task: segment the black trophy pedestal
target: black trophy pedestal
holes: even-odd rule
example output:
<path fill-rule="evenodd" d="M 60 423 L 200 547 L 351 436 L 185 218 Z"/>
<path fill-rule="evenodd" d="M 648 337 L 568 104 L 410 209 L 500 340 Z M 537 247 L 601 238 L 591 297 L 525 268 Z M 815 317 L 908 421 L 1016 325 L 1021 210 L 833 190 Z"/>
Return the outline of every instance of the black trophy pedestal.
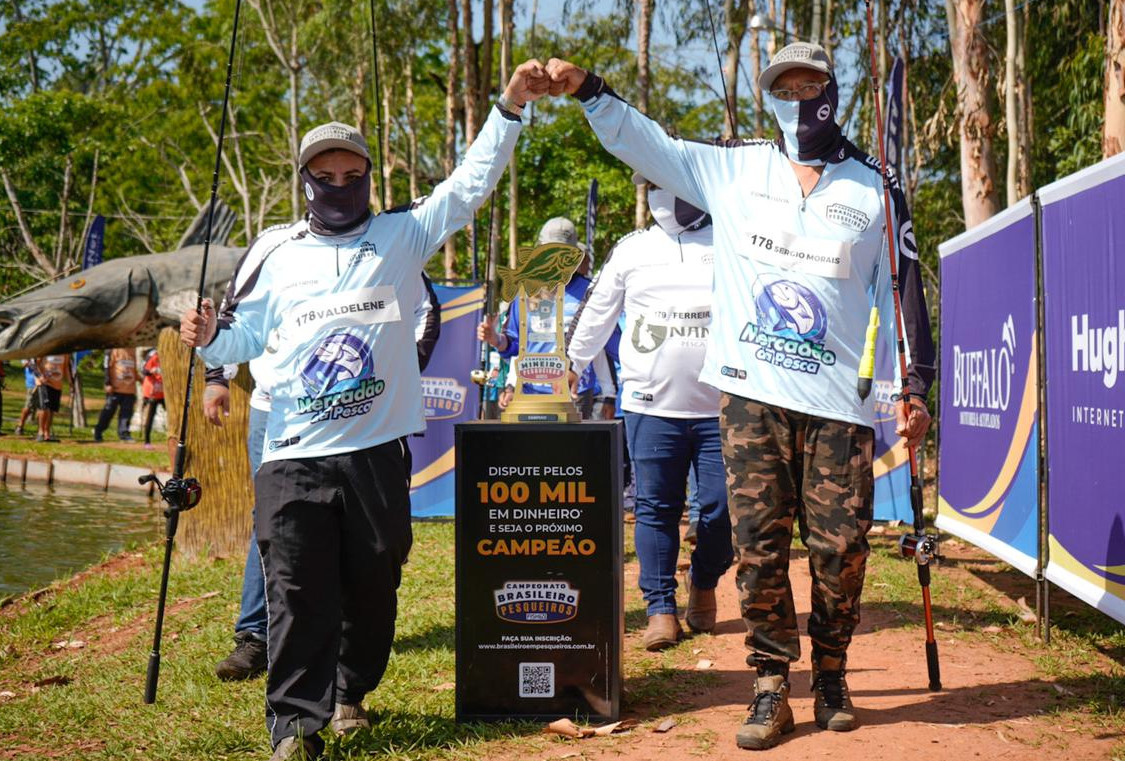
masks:
<path fill-rule="evenodd" d="M 458 720 L 547 719 L 583 716 L 595 721 L 615 721 L 619 716 L 623 628 L 622 428 L 620 422 L 502 424 L 483 422 L 456 425 L 456 712 Z"/>

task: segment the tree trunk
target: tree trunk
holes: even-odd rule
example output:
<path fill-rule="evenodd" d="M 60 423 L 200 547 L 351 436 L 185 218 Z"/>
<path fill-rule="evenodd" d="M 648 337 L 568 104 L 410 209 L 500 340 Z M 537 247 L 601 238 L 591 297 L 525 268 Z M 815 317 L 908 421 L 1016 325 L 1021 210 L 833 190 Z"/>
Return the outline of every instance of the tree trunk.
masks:
<path fill-rule="evenodd" d="M 988 49 L 980 25 L 985 0 L 945 0 L 953 59 L 953 73 L 957 91 L 960 140 L 962 198 L 966 229 L 970 229 L 997 213 L 999 205 L 996 177 L 997 173 L 993 142 L 995 127 L 991 113 L 991 88 L 988 64 Z"/>
<path fill-rule="evenodd" d="M 501 46 L 501 68 L 500 87 L 502 92 L 511 76 L 513 68 L 513 51 L 514 19 L 513 0 L 500 0 Z M 508 261 L 510 267 L 515 268 L 518 248 L 518 199 L 517 156 L 515 150 L 508 167 L 509 175 L 508 208 Z"/>
<path fill-rule="evenodd" d="M 746 27 L 749 9 L 749 0 L 725 0 L 724 13 L 727 23 L 727 40 L 726 61 L 724 66 L 726 89 L 725 95 L 727 106 L 726 120 L 723 134 L 724 138 L 733 138 L 738 136 L 738 101 L 737 97 L 740 50 Z"/>
<path fill-rule="evenodd" d="M 461 0 L 461 9 L 463 36 L 463 71 L 464 135 L 466 147 L 470 146 L 475 139 L 479 126 L 477 108 L 479 86 L 477 77 L 479 73 L 477 51 L 472 29 L 472 7 L 471 0 Z"/>
<path fill-rule="evenodd" d="M 821 44 L 822 32 L 822 26 L 823 0 L 812 0 L 812 15 L 810 37 L 810 41 L 817 44 Z"/>
<path fill-rule="evenodd" d="M 1103 154 L 1107 158 L 1125 150 L 1125 0 L 1110 0 L 1107 33 L 1107 54 L 1105 78 L 1105 123 L 1103 139 Z"/>
<path fill-rule="evenodd" d="M 1028 135 L 1025 125 L 1028 115 L 1022 110 L 1027 89 L 1025 62 L 1026 32 L 1022 18 L 1017 9 L 1015 0 L 1005 0 L 1007 39 L 1005 61 L 1005 108 L 1008 150 L 1006 180 L 1007 205 L 1010 206 L 1030 194 L 1029 150 L 1030 146 L 1024 136 Z"/>
<path fill-rule="evenodd" d="M 490 103 L 493 68 L 493 63 L 494 5 L 493 0 L 483 0 L 482 17 L 482 41 L 479 49 L 478 62 L 478 78 L 477 117 L 478 131 L 480 126 L 485 120 Z"/>
<path fill-rule="evenodd" d="M 759 79 L 762 69 L 760 35 L 755 29 L 751 41 L 751 50 L 753 79 L 752 86 L 755 104 L 755 137 L 762 138 L 765 134 L 765 118 L 763 94 L 759 83 Z"/>
<path fill-rule="evenodd" d="M 456 152 L 457 90 L 459 63 L 458 17 L 458 0 L 447 0 L 447 28 L 449 60 L 445 84 L 446 90 L 445 130 L 443 148 L 443 170 L 446 177 L 452 174 L 455 167 Z M 443 259 L 444 274 L 447 279 L 454 279 L 456 252 L 456 234 L 449 236 L 444 246 Z"/>
<path fill-rule="evenodd" d="M 637 35 L 638 43 L 637 61 L 638 65 L 638 110 L 647 115 L 649 108 L 650 72 L 649 51 L 654 4 L 654 0 L 637 0 L 639 19 Z M 646 189 L 644 185 L 637 185 L 635 196 L 635 228 L 640 229 L 646 225 L 648 211 Z"/>
<path fill-rule="evenodd" d="M 421 197 L 418 182 L 418 145 L 413 83 L 413 52 L 408 49 L 405 53 L 405 101 L 408 148 L 409 191 L 411 200 Z"/>
<path fill-rule="evenodd" d="M 1020 154 L 1023 158 L 1019 166 L 1018 181 L 1021 190 L 1021 197 L 1026 197 L 1033 191 L 1031 163 L 1032 155 L 1034 115 L 1032 100 L 1032 88 L 1027 73 L 1026 57 L 1028 37 L 1028 31 L 1030 24 L 1030 4 L 1024 3 L 1022 11 L 1020 47 L 1017 57 L 1017 70 L 1020 74 L 1020 86 L 1017 91 L 1018 108 L 1017 121 Z"/>
<path fill-rule="evenodd" d="M 834 57 L 835 37 L 833 23 L 834 0 L 825 0 L 824 18 L 823 25 L 823 46 L 831 59 L 834 61 Z"/>
<path fill-rule="evenodd" d="M 61 275 L 66 273 L 70 250 L 68 238 L 70 233 L 69 226 L 69 200 L 72 189 L 73 171 L 73 155 L 69 153 L 65 157 L 63 188 L 60 200 L 60 219 L 54 254 L 54 267 L 57 274 Z"/>
<path fill-rule="evenodd" d="M 5 168 L 0 165 L 0 176 L 24 243 L 36 265 L 42 270 L 45 279 L 52 281 L 57 279 L 59 273 L 55 271 L 51 261 L 35 240 L 23 209 L 11 180 L 10 176 Z"/>
<path fill-rule="evenodd" d="M 393 84 L 389 76 L 381 76 L 381 106 L 383 113 L 383 128 L 381 138 L 381 153 L 383 161 L 384 195 L 381 209 L 387 209 L 394 206 L 394 199 L 392 183 L 392 175 L 396 159 L 391 153 L 391 104 L 393 93 Z M 376 64 L 381 66 L 381 71 L 385 72 L 388 70 L 381 60 Z M 382 50 L 379 58 L 383 57 Z"/>

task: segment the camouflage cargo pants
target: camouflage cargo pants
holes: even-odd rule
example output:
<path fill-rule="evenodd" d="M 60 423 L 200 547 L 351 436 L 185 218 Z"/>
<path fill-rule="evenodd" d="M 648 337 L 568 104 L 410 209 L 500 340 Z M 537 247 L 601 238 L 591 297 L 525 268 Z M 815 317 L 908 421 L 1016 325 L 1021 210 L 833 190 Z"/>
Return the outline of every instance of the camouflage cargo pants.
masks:
<path fill-rule="evenodd" d="M 869 548 L 866 537 L 873 519 L 873 429 L 789 410 L 723 393 L 720 402 L 720 422 L 730 510 L 736 548 L 737 576 L 742 615 L 747 627 L 748 664 L 799 660 L 800 648 L 794 602 L 788 574 L 794 519 L 798 522 L 802 540 L 809 552 L 812 608 L 808 623 L 814 661 L 820 670 L 843 669 L 846 651 L 860 616 L 859 606 Z"/>

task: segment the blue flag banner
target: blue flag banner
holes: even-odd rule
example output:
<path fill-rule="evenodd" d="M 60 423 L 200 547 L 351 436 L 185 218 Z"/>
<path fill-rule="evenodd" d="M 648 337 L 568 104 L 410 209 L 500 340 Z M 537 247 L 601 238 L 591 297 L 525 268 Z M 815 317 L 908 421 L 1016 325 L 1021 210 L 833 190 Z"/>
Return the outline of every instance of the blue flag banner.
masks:
<path fill-rule="evenodd" d="M 594 241 L 596 226 L 598 199 L 598 183 L 597 179 L 592 179 L 590 185 L 587 200 L 586 222 L 585 227 L 587 249 L 592 253 L 594 250 Z"/>
<path fill-rule="evenodd" d="M 888 89 L 886 102 L 885 149 L 888 167 L 901 174 L 905 79 L 905 66 L 903 60 L 899 57 L 895 57 L 887 85 Z"/>
<path fill-rule="evenodd" d="M 479 365 L 479 344 L 474 331 L 482 318 L 484 286 L 455 287 L 434 285 L 442 308 L 440 336 L 422 381 L 423 406 L 426 419 L 426 430 L 423 436 L 408 438 L 413 460 L 411 488 L 411 512 L 413 517 L 434 517 L 453 516 L 455 503 L 454 450 L 454 424 L 478 419 L 479 396 L 469 374 Z"/>
<path fill-rule="evenodd" d="M 85 242 L 82 266 L 83 271 L 102 263 L 104 250 L 105 217 L 99 214 L 94 219 L 88 232 Z"/>

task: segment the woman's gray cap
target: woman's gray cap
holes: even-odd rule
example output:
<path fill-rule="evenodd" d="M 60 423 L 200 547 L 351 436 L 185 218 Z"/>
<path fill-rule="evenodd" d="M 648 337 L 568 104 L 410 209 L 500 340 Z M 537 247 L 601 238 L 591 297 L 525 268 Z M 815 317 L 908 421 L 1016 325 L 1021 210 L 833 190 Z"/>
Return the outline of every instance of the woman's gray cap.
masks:
<path fill-rule="evenodd" d="M 786 46 L 777 52 L 766 69 L 760 74 L 758 82 L 763 92 L 768 92 L 772 87 L 774 80 L 781 74 L 791 69 L 804 68 L 816 70 L 832 77 L 833 73 L 832 63 L 826 51 L 821 46 L 814 43 L 799 41 Z"/>
<path fill-rule="evenodd" d="M 369 160 L 370 157 L 365 139 L 355 127 L 342 123 L 333 121 L 313 128 L 305 134 L 301 142 L 298 161 L 298 168 L 306 166 L 309 160 L 320 153 L 330 150 L 342 149 L 349 151 Z"/>

